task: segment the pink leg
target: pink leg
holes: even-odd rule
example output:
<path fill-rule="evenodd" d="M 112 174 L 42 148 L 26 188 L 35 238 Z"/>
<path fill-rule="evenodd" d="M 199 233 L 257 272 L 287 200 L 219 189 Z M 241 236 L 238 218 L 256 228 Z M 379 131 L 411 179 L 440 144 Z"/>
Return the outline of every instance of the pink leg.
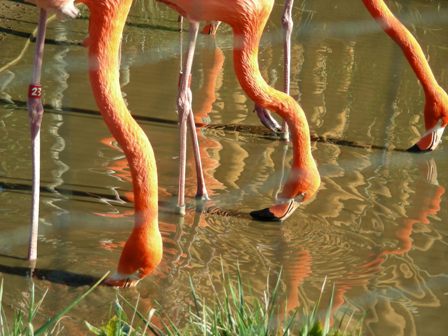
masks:
<path fill-rule="evenodd" d="M 40 128 L 44 111 L 41 99 L 42 90 L 40 84 L 44 45 L 45 43 L 45 37 L 47 14 L 46 10 L 40 8 L 40 13 L 36 43 L 36 47 L 33 66 L 33 71 L 32 82 L 29 87 L 28 98 L 28 109 L 30 122 L 32 146 L 33 177 L 32 180 L 32 200 L 31 223 L 29 247 L 28 256 L 28 260 L 33 261 L 37 259 L 37 244 L 38 232 L 39 210 L 40 175 Z"/>
<path fill-rule="evenodd" d="M 195 119 L 192 111 L 190 111 L 188 119 L 189 119 L 190 129 L 190 133 L 192 138 L 194 154 L 196 171 L 197 179 L 197 187 L 196 198 L 203 200 L 209 200 L 208 193 L 207 193 L 205 181 L 203 172 L 202 161 L 199 147 L 199 143 L 196 131 Z"/>
<path fill-rule="evenodd" d="M 199 22 L 190 21 L 190 28 L 189 30 L 190 38 L 188 50 L 184 68 L 180 77 L 180 84 L 177 104 L 178 108 L 180 128 L 179 182 L 178 205 L 179 213 L 183 215 L 185 214 L 185 185 L 186 163 L 186 152 L 188 119 L 191 127 L 194 127 L 194 120 L 192 110 L 192 96 L 190 86 L 191 72 L 197 36 L 199 29 Z M 205 184 L 203 176 L 200 154 L 199 153 L 198 142 L 196 133 L 193 128 L 191 132 L 193 140 L 198 182 L 198 190 L 197 197 L 203 197 L 207 198 L 207 193 L 205 189 Z"/>
<path fill-rule="evenodd" d="M 203 172 L 202 163 L 201 157 L 199 149 L 199 143 L 197 135 L 195 131 L 196 126 L 194 117 L 191 107 L 190 109 L 189 118 L 188 116 L 189 121 L 194 153 L 196 171 L 197 179 L 197 189 L 196 198 L 204 200 L 208 200 L 209 199 L 207 191 Z M 180 72 L 183 73 L 182 67 L 183 67 L 182 59 L 183 49 L 183 41 L 182 37 L 183 25 L 183 18 L 181 15 L 179 20 L 180 26 L 180 30 L 181 34 L 180 39 L 180 55 L 181 67 Z M 217 22 L 213 22 L 212 25 L 216 25 L 216 30 L 220 23 L 219 21 Z"/>
<path fill-rule="evenodd" d="M 412 152 L 424 152 L 434 150 L 440 142 L 445 128 L 448 123 L 448 94 L 441 88 L 433 74 L 425 55 L 421 47 L 415 38 L 409 31 L 393 14 L 382 0 L 363 0 L 364 4 L 371 14 L 379 23 L 388 35 L 400 46 L 410 65 L 415 73 L 425 92 L 425 106 L 424 113 L 426 133 L 422 137 L 416 144 L 408 150 Z"/>

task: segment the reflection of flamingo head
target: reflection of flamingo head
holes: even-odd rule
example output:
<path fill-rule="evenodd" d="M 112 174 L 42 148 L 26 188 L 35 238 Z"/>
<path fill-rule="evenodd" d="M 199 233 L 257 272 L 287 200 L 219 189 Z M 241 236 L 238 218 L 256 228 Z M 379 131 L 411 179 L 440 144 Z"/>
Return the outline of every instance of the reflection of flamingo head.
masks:
<path fill-rule="evenodd" d="M 52 10 L 56 12 L 60 16 L 67 16 L 72 18 L 76 18 L 79 14 L 79 10 L 75 7 L 74 2 L 76 0 L 26 0 L 27 2 L 32 3 L 41 8 L 48 10 Z"/>

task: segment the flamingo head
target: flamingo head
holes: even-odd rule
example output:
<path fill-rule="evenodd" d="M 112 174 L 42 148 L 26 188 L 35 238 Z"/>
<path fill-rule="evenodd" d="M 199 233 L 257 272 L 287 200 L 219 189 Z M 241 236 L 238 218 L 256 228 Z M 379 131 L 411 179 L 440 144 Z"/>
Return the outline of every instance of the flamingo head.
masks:
<path fill-rule="evenodd" d="M 426 102 L 424 111 L 426 132 L 415 145 L 408 149 L 409 152 L 426 152 L 435 150 L 437 146 L 441 143 L 444 130 L 448 123 L 448 95 L 440 86 L 436 89 L 426 93 Z"/>
<path fill-rule="evenodd" d="M 108 286 L 122 288 L 126 288 L 135 287 L 142 278 L 139 271 L 138 271 L 133 274 L 122 274 L 118 272 L 116 272 L 106 278 L 102 283 Z"/>
<path fill-rule="evenodd" d="M 287 219 L 303 202 L 305 198 L 306 193 L 300 193 L 297 197 L 290 199 L 279 199 L 277 204 L 271 207 L 260 210 L 252 211 L 250 214 L 252 218 L 259 221 L 268 222 L 281 222 Z"/>
<path fill-rule="evenodd" d="M 116 287 L 135 287 L 139 281 L 148 275 L 151 274 L 161 261 L 163 253 L 163 245 L 161 235 L 158 230 L 148 230 L 145 228 L 134 228 L 123 249 L 118 265 L 117 272 L 107 278 L 104 282 L 105 285 Z"/>
<path fill-rule="evenodd" d="M 417 153 L 427 152 L 435 150 L 442 140 L 442 138 L 446 125 L 444 125 L 441 119 L 435 126 L 426 131 L 424 135 L 420 139 L 418 142 L 408 149 L 408 152 Z"/>

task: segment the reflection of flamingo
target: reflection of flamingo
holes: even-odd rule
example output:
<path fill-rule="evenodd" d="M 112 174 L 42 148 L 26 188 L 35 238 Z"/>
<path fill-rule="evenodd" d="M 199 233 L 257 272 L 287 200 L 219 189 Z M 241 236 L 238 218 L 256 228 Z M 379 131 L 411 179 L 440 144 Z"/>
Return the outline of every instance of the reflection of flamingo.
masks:
<path fill-rule="evenodd" d="M 308 200 L 314 196 L 320 184 L 320 177 L 314 160 L 311 153 L 310 138 L 308 124 L 302 109 L 293 98 L 268 86 L 260 74 L 257 57 L 259 40 L 273 5 L 273 0 L 257 1 L 234 0 L 225 2 L 213 0 L 207 2 L 196 0 L 191 1 L 181 0 L 158 0 L 167 4 L 176 10 L 182 15 L 188 17 L 191 23 L 191 40 L 178 99 L 180 119 L 184 132 L 180 135 L 186 138 L 186 124 L 191 108 L 191 93 L 188 88 L 188 78 L 190 77 L 194 44 L 198 28 L 197 20 L 222 21 L 227 23 L 233 28 L 234 36 L 234 62 L 235 70 L 241 85 L 247 94 L 260 106 L 276 112 L 286 121 L 291 131 L 292 142 L 294 154 L 292 171 L 281 195 L 283 202 L 266 209 L 250 213 L 255 218 L 261 220 L 279 221 L 287 218 L 296 207 L 296 201 Z M 185 167 L 185 153 L 181 153 L 180 165 Z M 179 206 L 184 208 L 184 200 L 180 197 Z M 185 138 L 181 139 L 181 143 L 185 143 Z"/>
<path fill-rule="evenodd" d="M 224 62 L 224 55 L 221 49 L 215 45 L 215 41 L 211 39 L 209 48 L 202 54 L 203 74 L 202 85 L 197 94 L 198 99 L 195 102 L 195 115 L 194 115 L 197 135 L 202 145 L 200 150 L 203 166 L 203 172 L 204 180 L 207 185 L 209 194 L 213 194 L 213 191 L 217 189 L 223 189 L 223 185 L 213 175 L 215 170 L 219 167 L 219 163 L 216 157 L 223 146 L 215 139 L 204 136 L 202 132 L 201 126 L 209 124 L 210 119 L 209 114 L 212 110 L 213 105 L 216 100 L 216 89 L 219 75 L 222 73 L 222 69 Z"/>
<path fill-rule="evenodd" d="M 129 238 L 126 243 L 121 255 L 117 272 L 106 280 L 107 284 L 117 286 L 128 286 L 136 284 L 139 280 L 154 270 L 161 260 L 162 256 L 162 240 L 158 225 L 158 205 L 156 165 L 152 148 L 148 139 L 142 130 L 131 116 L 122 97 L 119 80 L 119 53 L 122 33 L 132 0 L 83 0 L 90 10 L 89 47 L 90 79 L 94 95 L 103 117 L 111 132 L 122 148 L 128 160 L 133 182 L 135 213 L 135 225 Z M 46 8 L 57 5 L 61 6 L 61 1 L 51 0 L 39 0 L 38 4 Z"/>
<path fill-rule="evenodd" d="M 360 262 L 346 263 L 351 265 L 351 271 L 345 272 L 332 273 L 331 267 L 339 268 L 340 264 L 335 258 L 334 265 L 329 265 L 330 278 L 335 284 L 332 312 L 336 313 L 347 301 L 347 296 L 352 298 L 359 293 L 359 287 L 374 293 L 369 295 L 369 299 L 355 300 L 356 308 L 356 300 L 365 312 L 376 307 L 370 303 L 380 301 L 382 294 L 378 293 L 388 286 L 413 296 L 412 298 L 426 306 L 438 301 L 433 292 L 423 292 L 427 286 L 415 273 L 415 279 L 410 276 L 413 269 L 403 268 L 404 276 L 401 281 L 396 277 L 390 278 L 384 275 L 391 273 L 390 269 L 394 267 L 390 259 L 395 260 L 397 266 L 393 273 L 401 272 L 398 265 L 406 263 L 406 256 L 414 249 L 414 244 L 427 247 L 431 244 L 422 243 L 422 236 L 431 236 L 425 233 L 419 237 L 415 234 L 419 224 L 431 224 L 431 217 L 436 216 L 442 205 L 445 188 L 437 183 L 436 163 L 432 159 L 420 166 L 424 178 L 417 179 L 414 186 L 413 179 L 403 181 L 404 194 L 400 196 L 400 200 L 406 206 L 399 206 L 401 216 L 389 222 L 394 228 L 391 232 L 393 236 L 386 244 L 381 247 L 373 245 L 367 251 L 359 245 L 348 254 L 352 253 L 361 256 L 367 254 Z M 287 304 L 287 313 L 299 305 L 307 304 L 306 295 L 298 291 L 306 278 L 310 278 L 309 283 L 318 277 L 320 265 L 318 256 L 322 256 L 322 249 L 313 251 L 310 244 L 289 237 L 297 231 L 289 231 L 288 224 L 282 227 L 281 245 L 276 247 L 276 251 L 280 251 L 285 282 L 288 295 Z M 400 318 L 396 320 L 391 320 L 387 310 L 381 309 L 373 313 L 372 322 L 380 325 L 391 323 L 402 323 L 406 316 L 402 313 L 410 310 L 409 306 L 396 311 Z M 385 300 L 393 305 L 401 306 L 398 300 L 386 296 Z M 326 247 L 333 248 L 331 242 L 325 239 Z M 395 247 L 390 247 L 391 240 L 395 243 Z M 411 258 L 409 267 L 413 267 Z M 353 304 L 349 299 L 347 304 Z M 397 221 L 398 227 L 393 226 Z M 401 256 L 396 259 L 392 256 Z M 426 274 L 427 270 L 420 271 Z M 276 256 L 276 260 L 281 259 Z"/>
<path fill-rule="evenodd" d="M 442 201 L 442 197 L 445 192 L 445 188 L 437 183 L 437 168 L 434 160 L 430 159 L 422 169 L 422 173 L 425 174 L 425 179 L 420 179 L 417 186 L 412 190 L 419 190 L 419 193 L 411 193 L 410 198 L 406 200 L 412 214 L 402 219 L 399 227 L 395 232 L 395 237 L 399 242 L 399 246 L 395 248 L 386 248 L 374 254 L 354 272 L 348 273 L 345 280 L 336 280 L 336 292 L 334 300 L 334 309 L 340 307 L 345 301 L 344 295 L 355 286 L 362 286 L 368 283 L 370 276 L 366 277 L 366 275 L 372 275 L 380 272 L 382 264 L 387 260 L 387 256 L 394 255 L 402 256 L 411 251 L 413 245 L 412 236 L 415 224 L 430 224 L 430 217 L 437 215 L 441 207 Z M 425 193 L 422 196 L 421 192 Z"/>

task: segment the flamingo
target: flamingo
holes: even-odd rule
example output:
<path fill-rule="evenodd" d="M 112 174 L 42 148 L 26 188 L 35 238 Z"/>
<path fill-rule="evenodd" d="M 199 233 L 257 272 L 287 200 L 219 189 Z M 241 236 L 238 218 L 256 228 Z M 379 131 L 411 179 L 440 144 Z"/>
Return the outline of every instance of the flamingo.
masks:
<path fill-rule="evenodd" d="M 282 24 L 284 40 L 283 39 L 284 59 L 284 92 L 290 95 L 290 84 L 291 62 L 291 39 L 293 26 L 292 11 L 294 0 L 285 0 L 284 8 L 282 16 Z M 280 136 L 284 140 L 289 140 L 289 132 L 287 124 L 284 121 L 281 126 L 277 122 L 266 109 L 256 105 L 254 109 L 261 122 L 264 126 Z M 201 32 L 204 34 L 215 35 L 221 22 L 219 21 L 211 21 L 205 25 Z"/>
<path fill-rule="evenodd" d="M 393 14 L 382 0 L 363 0 L 364 4 L 373 17 L 377 20 L 391 38 L 402 48 L 403 52 L 424 89 L 425 95 L 424 119 L 426 131 L 417 143 L 408 149 L 409 152 L 425 152 L 434 150 L 441 141 L 444 130 L 448 122 L 448 95 L 438 83 L 426 59 L 421 47 L 415 38 L 407 29 Z M 284 34 L 284 91 L 289 95 L 290 79 L 290 68 L 291 34 L 293 26 L 292 14 L 293 0 L 286 0 L 282 18 L 282 23 Z M 279 134 L 286 140 L 289 139 L 287 123 L 281 127 L 270 115 L 266 107 L 256 103 L 255 110 L 261 121 L 266 127 Z M 184 193 L 183 162 L 182 158 L 180 165 L 180 173 L 178 207 L 184 212 Z M 212 34 L 216 32 L 217 25 L 220 21 L 208 20 L 209 24 L 202 30 Z M 179 105 L 186 104 L 184 109 L 192 103 L 185 100 L 187 87 L 181 88 L 180 99 L 185 101 Z M 177 5 L 180 1 L 158 0 L 172 5 L 178 11 L 183 10 Z M 273 216 L 262 217 L 274 220 L 285 220 L 285 216 Z M 201 12 L 203 7 L 207 6 L 200 1 L 194 1 L 200 9 L 195 12 Z M 198 185 L 198 189 L 205 191 L 205 186 L 202 179 Z M 256 219 L 263 219 L 256 213 L 252 213 Z M 181 144 L 186 143 L 181 131 Z M 181 159 L 186 151 L 181 147 Z M 202 176 L 202 172 L 198 170 L 197 177 Z M 204 195 L 204 192 L 198 192 L 197 196 Z M 194 29 L 191 38 L 195 40 Z M 201 13 L 200 18 L 208 16 Z M 181 127 L 187 123 L 181 121 Z M 194 48 L 188 52 L 194 53 Z M 254 0 L 248 2 L 253 5 Z M 187 61 L 192 62 L 187 57 Z"/>
<path fill-rule="evenodd" d="M 136 285 L 138 281 L 153 271 L 161 261 L 163 246 L 158 224 L 158 214 L 157 173 L 156 164 L 152 147 L 146 135 L 131 116 L 122 97 L 119 80 L 119 53 L 123 28 L 133 0 L 82 0 L 88 7 L 90 11 L 88 52 L 90 81 L 97 105 L 109 129 L 123 150 L 129 163 L 132 179 L 134 195 L 135 224 L 130 236 L 126 242 L 121 255 L 116 272 L 105 280 L 105 284 L 120 287 L 127 287 Z M 45 11 L 49 9 L 53 9 L 60 13 L 75 13 L 73 0 L 38 0 L 34 2 Z"/>
<path fill-rule="evenodd" d="M 198 0 L 159 0 L 174 9 L 190 21 L 190 42 L 178 96 L 178 106 L 181 131 L 180 180 L 181 187 L 185 179 L 184 175 L 186 150 L 185 149 L 187 120 L 191 118 L 191 93 L 188 82 L 190 77 L 196 38 L 199 28 L 199 21 L 221 21 L 228 24 L 232 27 L 234 36 L 234 68 L 240 84 L 248 96 L 260 106 L 276 112 L 285 120 L 291 130 L 291 141 L 293 148 L 293 163 L 288 179 L 280 195 L 278 203 L 268 208 L 250 212 L 253 218 L 264 221 L 281 221 L 287 218 L 301 202 L 309 200 L 314 196 L 320 186 L 320 176 L 311 151 L 309 127 L 304 113 L 299 104 L 290 96 L 272 88 L 267 84 L 261 75 L 258 62 L 258 46 L 264 28 L 274 3 L 274 0 L 231 0 L 224 2 L 217 0 L 202 1 Z M 180 209 L 184 206 L 183 194 L 178 200 Z"/>
<path fill-rule="evenodd" d="M 417 143 L 410 147 L 407 151 L 417 153 L 435 150 L 442 138 L 444 130 L 448 122 L 448 95 L 438 83 L 432 71 L 421 47 L 415 38 L 409 31 L 393 14 L 383 0 L 362 0 L 365 6 L 372 16 L 392 39 L 398 44 L 416 75 L 424 90 L 425 96 L 424 118 L 426 131 Z M 290 53 L 291 35 L 293 24 L 291 13 L 293 4 L 293 0 L 286 0 L 282 19 L 282 23 L 284 30 L 284 39 L 285 66 L 284 70 L 285 90 L 289 95 L 290 67 Z M 283 131 L 266 110 L 256 107 L 257 113 L 262 123 L 268 128 L 277 133 L 283 134 L 283 138 L 287 138 L 287 128 L 283 127 Z"/>
<path fill-rule="evenodd" d="M 383 0 L 363 0 L 364 5 L 374 18 L 381 26 L 388 35 L 399 45 L 422 86 L 425 94 L 424 118 L 426 131 L 417 143 L 407 150 L 411 152 L 425 152 L 434 150 L 441 141 L 444 130 L 448 122 L 448 95 L 438 83 L 432 71 L 421 47 L 415 38 L 409 31 L 392 13 Z"/>

